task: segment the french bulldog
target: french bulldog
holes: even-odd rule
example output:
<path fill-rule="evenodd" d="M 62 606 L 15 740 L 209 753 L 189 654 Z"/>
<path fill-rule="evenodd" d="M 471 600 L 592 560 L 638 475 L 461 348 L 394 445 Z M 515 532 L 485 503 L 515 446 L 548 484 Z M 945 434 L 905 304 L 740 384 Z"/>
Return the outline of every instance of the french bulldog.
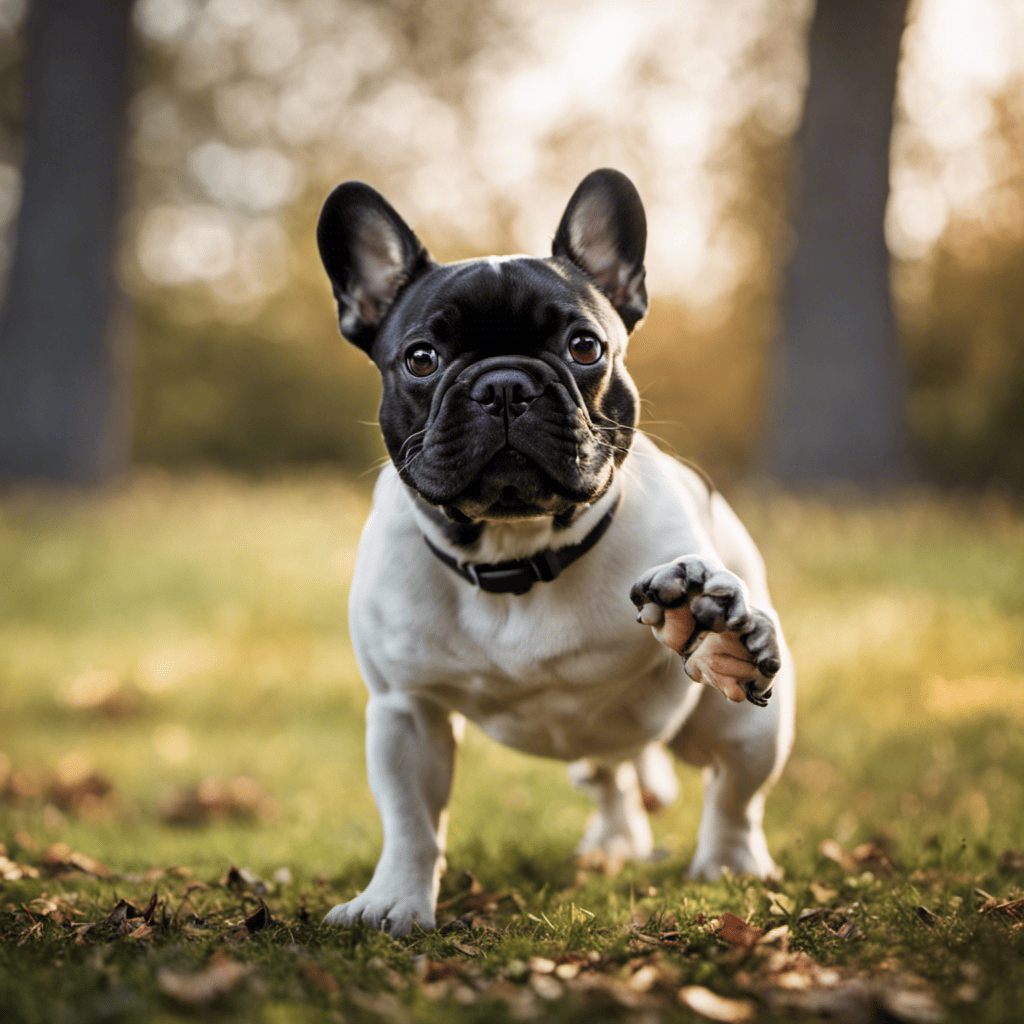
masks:
<path fill-rule="evenodd" d="M 369 355 L 383 377 L 379 422 L 390 460 L 377 482 L 356 560 L 349 609 L 353 648 L 369 691 L 366 744 L 369 781 L 383 824 L 383 851 L 367 889 L 326 914 L 326 923 L 368 922 L 398 935 L 434 926 L 455 755 L 467 718 L 493 738 L 522 752 L 568 761 L 571 780 L 596 798 L 597 808 L 577 851 L 611 863 L 651 857 L 652 836 L 645 808 L 672 801 L 678 784 L 669 753 L 704 770 L 706 794 L 690 876 L 711 880 L 727 872 L 767 877 L 776 871 L 762 827 L 765 796 L 789 753 L 793 732 L 794 685 L 791 661 L 767 587 L 762 557 L 735 513 L 703 475 L 657 448 L 638 428 L 638 393 L 624 365 L 628 336 L 646 315 L 644 209 L 635 187 L 622 173 L 604 168 L 587 175 L 569 200 L 548 258 L 492 257 L 438 265 L 389 202 L 365 183 L 342 183 L 327 198 L 317 226 L 319 250 L 332 286 L 342 335 Z"/>

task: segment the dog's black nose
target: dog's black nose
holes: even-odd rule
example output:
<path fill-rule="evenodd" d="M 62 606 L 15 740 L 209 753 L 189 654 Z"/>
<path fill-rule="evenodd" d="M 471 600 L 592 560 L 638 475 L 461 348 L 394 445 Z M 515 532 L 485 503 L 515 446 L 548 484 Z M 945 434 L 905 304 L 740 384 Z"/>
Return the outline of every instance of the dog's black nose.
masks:
<path fill-rule="evenodd" d="M 488 414 L 498 419 L 515 419 L 522 415 L 530 405 L 542 392 L 542 386 L 528 374 L 521 370 L 513 368 L 499 368 L 484 373 L 474 382 L 469 396 L 482 407 Z"/>

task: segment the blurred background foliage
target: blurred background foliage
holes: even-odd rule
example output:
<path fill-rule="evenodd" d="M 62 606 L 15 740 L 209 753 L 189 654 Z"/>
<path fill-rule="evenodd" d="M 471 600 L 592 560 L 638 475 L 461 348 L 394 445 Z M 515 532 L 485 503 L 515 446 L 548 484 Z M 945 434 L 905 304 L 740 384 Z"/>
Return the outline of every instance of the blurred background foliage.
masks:
<path fill-rule="evenodd" d="M 806 84 L 810 0 L 628 4 L 606 0 L 207 0 L 136 0 L 133 12 L 133 66 L 118 277 L 125 309 L 118 328 L 131 336 L 132 460 L 170 466 L 216 464 L 254 472 L 325 460 L 362 473 L 381 452 L 374 427 L 379 382 L 372 364 L 338 337 L 328 286 L 315 251 L 314 226 L 321 199 L 341 179 L 360 177 L 383 191 L 441 260 L 512 250 L 545 254 L 564 203 L 579 179 L 595 166 L 618 166 L 637 182 L 649 212 L 651 317 L 632 343 L 631 366 L 645 399 L 644 422 L 664 443 L 724 476 L 745 472 L 755 463 L 764 418 L 766 365 L 778 327 L 782 273 L 794 242 L 787 207 L 793 146 Z M 908 383 L 907 417 L 918 462 L 930 478 L 947 484 L 1024 486 L 1024 113 L 1024 4 L 1018 0 L 915 0 L 903 38 L 886 228 Z M 0 262 L 10 261 L 24 129 L 25 0 L 0 1 Z"/>

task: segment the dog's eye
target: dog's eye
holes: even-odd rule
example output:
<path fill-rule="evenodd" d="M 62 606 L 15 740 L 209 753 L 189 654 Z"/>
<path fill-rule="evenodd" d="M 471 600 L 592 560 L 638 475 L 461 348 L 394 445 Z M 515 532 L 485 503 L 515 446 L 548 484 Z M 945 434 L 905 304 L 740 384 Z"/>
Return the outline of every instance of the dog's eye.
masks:
<path fill-rule="evenodd" d="M 431 375 L 438 369 L 439 359 L 437 352 L 429 345 L 420 343 L 412 347 L 407 351 L 405 359 L 406 365 L 411 373 L 419 377 L 425 377 Z"/>
<path fill-rule="evenodd" d="M 582 365 L 591 365 L 599 361 L 604 351 L 602 342 L 591 333 L 582 332 L 573 336 L 569 343 L 570 354 L 575 362 Z"/>

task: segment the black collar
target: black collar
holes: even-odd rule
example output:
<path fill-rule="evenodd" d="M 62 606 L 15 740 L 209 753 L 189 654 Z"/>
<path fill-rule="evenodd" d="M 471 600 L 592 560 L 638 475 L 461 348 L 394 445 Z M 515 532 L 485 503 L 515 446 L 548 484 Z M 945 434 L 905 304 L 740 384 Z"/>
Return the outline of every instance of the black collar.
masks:
<path fill-rule="evenodd" d="M 493 593 L 525 594 L 538 581 L 549 582 L 558 577 L 562 571 L 596 545 L 610 525 L 618 507 L 617 501 L 579 543 L 554 550 L 546 548 L 527 559 L 488 564 L 462 563 L 436 546 L 424 534 L 424 539 L 431 552 L 453 571 L 483 591 Z"/>

